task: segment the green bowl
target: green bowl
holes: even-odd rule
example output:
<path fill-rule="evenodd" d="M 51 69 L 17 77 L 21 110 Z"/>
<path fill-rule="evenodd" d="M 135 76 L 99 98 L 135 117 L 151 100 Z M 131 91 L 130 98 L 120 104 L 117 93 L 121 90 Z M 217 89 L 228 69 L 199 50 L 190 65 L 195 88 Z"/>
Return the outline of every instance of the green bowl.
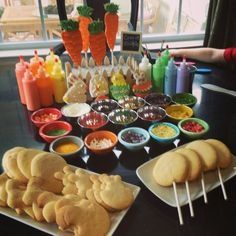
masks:
<path fill-rule="evenodd" d="M 207 122 L 201 119 L 197 118 L 187 118 L 182 120 L 178 123 L 178 127 L 185 137 L 189 138 L 190 139 L 198 139 L 203 137 L 209 130 L 209 126 Z M 194 122 L 198 124 L 204 128 L 202 131 L 198 132 L 193 131 L 189 131 L 183 128 L 184 125 L 189 122 Z"/>
<path fill-rule="evenodd" d="M 195 105 L 197 101 L 197 98 L 193 95 L 190 93 L 177 93 L 172 96 L 172 99 L 173 103 L 178 104 L 187 105 L 185 106 L 190 106 L 190 107 Z"/>

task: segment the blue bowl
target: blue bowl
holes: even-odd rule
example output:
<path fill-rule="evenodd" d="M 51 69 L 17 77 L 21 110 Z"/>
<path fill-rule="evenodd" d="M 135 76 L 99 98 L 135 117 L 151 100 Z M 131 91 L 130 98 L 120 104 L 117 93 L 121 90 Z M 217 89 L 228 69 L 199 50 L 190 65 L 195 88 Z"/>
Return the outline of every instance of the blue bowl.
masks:
<path fill-rule="evenodd" d="M 118 139 L 121 144 L 126 148 L 131 151 L 137 151 L 141 149 L 149 142 L 150 138 L 149 132 L 145 130 L 146 129 L 135 127 L 129 127 L 131 128 L 126 128 L 121 130 L 118 134 Z"/>
<path fill-rule="evenodd" d="M 150 126 L 148 130 L 150 135 L 153 139 L 159 143 L 164 144 L 170 144 L 174 142 L 180 134 L 180 132 L 179 128 L 175 125 L 171 123 L 167 122 L 159 122 Z"/>

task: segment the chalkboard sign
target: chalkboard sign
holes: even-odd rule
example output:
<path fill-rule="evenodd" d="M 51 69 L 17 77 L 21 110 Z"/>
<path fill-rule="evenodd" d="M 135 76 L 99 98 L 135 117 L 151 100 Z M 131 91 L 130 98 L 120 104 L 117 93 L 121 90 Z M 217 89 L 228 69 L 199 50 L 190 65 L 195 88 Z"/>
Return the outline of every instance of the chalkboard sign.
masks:
<path fill-rule="evenodd" d="M 142 37 L 141 32 L 121 32 L 121 51 L 124 52 L 132 54 L 133 52 L 133 54 L 137 53 L 141 53 Z"/>

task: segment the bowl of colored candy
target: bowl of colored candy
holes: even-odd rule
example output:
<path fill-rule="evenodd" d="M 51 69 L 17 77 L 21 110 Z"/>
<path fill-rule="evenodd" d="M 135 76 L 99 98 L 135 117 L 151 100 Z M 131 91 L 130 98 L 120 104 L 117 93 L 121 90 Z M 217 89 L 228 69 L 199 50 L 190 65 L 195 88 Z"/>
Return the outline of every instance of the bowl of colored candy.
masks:
<path fill-rule="evenodd" d="M 95 131 L 87 135 L 84 140 L 85 145 L 92 153 L 99 154 L 106 154 L 112 151 L 118 141 L 116 134 L 115 134 L 112 132 L 104 130 L 99 130 L 101 131 Z"/>
<path fill-rule="evenodd" d="M 76 136 L 70 135 L 66 135 L 68 136 L 65 136 L 58 138 L 52 142 L 51 143 L 49 147 L 50 152 L 55 153 L 63 157 L 68 157 L 79 153 L 82 148 L 84 147 L 84 143 L 82 139 Z"/>
<path fill-rule="evenodd" d="M 193 110 L 189 107 L 185 105 L 175 104 L 177 105 L 171 105 L 165 108 L 166 112 L 167 115 L 169 119 L 173 122 L 178 122 L 183 119 L 189 118 L 193 116 Z"/>
<path fill-rule="evenodd" d="M 164 108 L 165 108 L 171 104 L 172 100 L 170 96 L 165 94 L 157 93 L 151 93 L 144 98 L 147 104 L 157 106 Z"/>
<path fill-rule="evenodd" d="M 31 117 L 31 121 L 38 127 L 40 127 L 45 124 L 54 121 L 59 120 L 62 116 L 61 111 L 55 108 L 42 108 L 32 113 Z"/>
<path fill-rule="evenodd" d="M 111 99 L 106 99 L 102 100 L 99 100 L 92 103 L 91 102 L 91 107 L 94 111 L 98 112 L 102 112 L 106 114 L 108 114 L 112 111 L 116 109 L 118 107 L 118 103 L 115 100 Z"/>
<path fill-rule="evenodd" d="M 190 93 L 177 93 L 172 96 L 172 99 L 173 103 L 178 104 L 187 105 L 185 106 L 190 106 L 190 107 L 195 105 L 197 101 L 197 98 L 193 95 Z"/>
<path fill-rule="evenodd" d="M 118 139 L 121 144 L 126 148 L 131 151 L 137 151 L 141 149 L 149 142 L 150 138 L 149 132 L 145 130 L 146 129 L 135 127 L 129 127 L 131 128 L 126 128 L 121 130 L 118 134 Z"/>
<path fill-rule="evenodd" d="M 179 136 L 180 132 L 177 126 L 171 123 L 167 122 L 159 122 L 150 126 L 148 130 L 150 135 L 153 139 L 159 143 L 164 144 L 170 144 L 174 142 L 177 138 Z"/>
<path fill-rule="evenodd" d="M 53 121 L 48 123 L 47 123 L 40 127 L 39 132 L 39 134 L 45 141 L 50 143 L 51 142 L 60 137 L 66 136 L 67 135 L 72 131 L 72 127 L 70 123 L 63 121 Z"/>
<path fill-rule="evenodd" d="M 134 96 L 126 96 L 123 98 L 118 100 L 118 103 L 121 108 L 128 109 L 138 109 L 144 106 L 145 104 L 145 100 L 143 98 Z"/>
<path fill-rule="evenodd" d="M 202 138 L 209 130 L 209 125 L 204 120 L 197 118 L 188 118 L 181 120 L 178 124 L 178 126 L 180 130 L 184 135 L 185 136 L 191 139 L 195 139 Z"/>
<path fill-rule="evenodd" d="M 149 122 L 155 122 L 163 120 L 166 116 L 166 112 L 163 108 L 156 106 L 150 105 L 152 106 L 145 106 L 137 110 L 137 113 L 140 119 Z"/>
<path fill-rule="evenodd" d="M 133 123 L 137 120 L 138 116 L 136 111 L 128 109 L 116 109 L 108 114 L 108 118 L 113 124 L 122 125 L 128 125 Z"/>
<path fill-rule="evenodd" d="M 106 114 L 97 112 L 90 112 L 88 113 L 83 115 L 79 117 L 77 121 L 80 127 L 82 128 L 94 130 L 98 129 L 104 126 L 108 123 L 108 118 Z"/>

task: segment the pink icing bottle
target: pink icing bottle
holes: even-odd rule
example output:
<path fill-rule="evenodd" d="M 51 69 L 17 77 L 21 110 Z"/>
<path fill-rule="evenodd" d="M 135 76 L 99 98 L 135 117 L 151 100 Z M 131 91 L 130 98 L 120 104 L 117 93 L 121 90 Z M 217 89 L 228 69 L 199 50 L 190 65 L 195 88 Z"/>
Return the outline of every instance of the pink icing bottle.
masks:
<path fill-rule="evenodd" d="M 20 100 L 22 104 L 26 104 L 24 92 L 23 87 L 22 81 L 24 76 L 24 74 L 26 71 L 26 66 L 30 64 L 29 63 L 24 61 L 24 60 L 23 56 L 19 56 L 19 61 L 20 62 L 16 63 L 15 68 L 15 73 L 17 81 L 18 89 L 20 97 Z"/>
<path fill-rule="evenodd" d="M 26 71 L 24 74 L 23 82 L 23 86 L 25 97 L 27 109 L 30 111 L 34 111 L 40 108 L 41 107 L 39 93 L 38 91 L 36 78 L 34 77 L 32 73 L 29 69 L 29 66 L 26 66 Z"/>

